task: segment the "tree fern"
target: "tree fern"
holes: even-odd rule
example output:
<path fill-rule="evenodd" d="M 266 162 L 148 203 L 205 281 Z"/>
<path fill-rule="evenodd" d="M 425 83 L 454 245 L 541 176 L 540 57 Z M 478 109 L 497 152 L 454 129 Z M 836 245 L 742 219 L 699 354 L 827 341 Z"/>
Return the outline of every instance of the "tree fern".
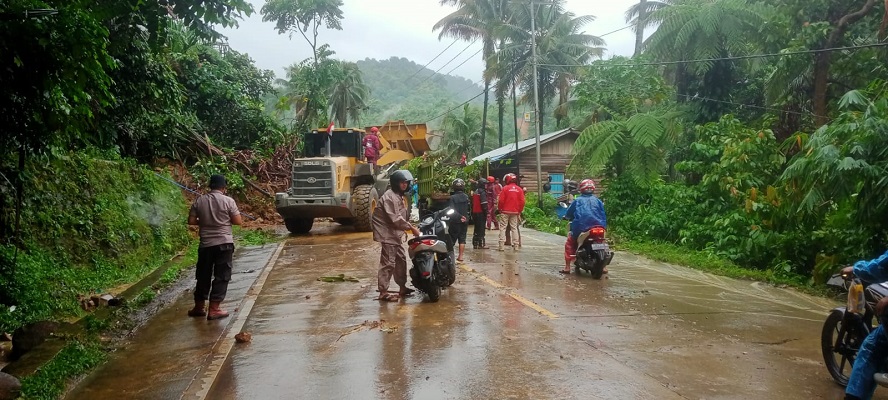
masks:
<path fill-rule="evenodd" d="M 619 121 L 604 121 L 590 126 L 583 131 L 574 146 L 574 156 L 572 162 L 577 163 L 585 167 L 591 172 L 596 172 L 601 170 L 611 159 L 625 141 L 626 127 L 624 123 Z"/>
<path fill-rule="evenodd" d="M 648 148 L 653 146 L 658 143 L 660 138 L 664 135 L 665 128 L 661 120 L 651 113 L 642 113 L 631 116 L 626 123 L 626 127 L 629 131 L 635 143 L 644 148 Z"/>

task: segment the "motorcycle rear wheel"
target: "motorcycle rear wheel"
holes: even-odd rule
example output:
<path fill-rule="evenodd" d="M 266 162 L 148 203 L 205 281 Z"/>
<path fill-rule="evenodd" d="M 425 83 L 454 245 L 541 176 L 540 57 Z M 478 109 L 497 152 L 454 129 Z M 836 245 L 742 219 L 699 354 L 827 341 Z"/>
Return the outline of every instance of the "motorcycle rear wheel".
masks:
<path fill-rule="evenodd" d="M 825 364 L 830 374 L 839 385 L 846 386 L 848 382 L 856 355 L 860 345 L 866 337 L 866 333 L 860 333 L 853 327 L 843 327 L 844 313 L 838 310 L 833 310 L 824 323 L 821 338 L 822 352 Z"/>
<path fill-rule="evenodd" d="M 429 297 L 429 301 L 433 303 L 438 301 L 442 290 L 440 285 L 436 282 L 431 281 L 426 283 L 426 293 Z"/>

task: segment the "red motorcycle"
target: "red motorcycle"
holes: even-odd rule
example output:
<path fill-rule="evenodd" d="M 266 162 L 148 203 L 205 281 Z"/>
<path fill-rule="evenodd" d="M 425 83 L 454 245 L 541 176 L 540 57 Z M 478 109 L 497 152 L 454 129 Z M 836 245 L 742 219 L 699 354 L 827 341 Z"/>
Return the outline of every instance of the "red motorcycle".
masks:
<path fill-rule="evenodd" d="M 600 279 L 604 269 L 612 260 L 614 253 L 609 247 L 606 237 L 606 229 L 601 226 L 594 226 L 587 231 L 579 235 L 577 239 L 577 251 L 574 263 L 578 274 L 581 270 L 586 270 L 591 273 L 592 277 L 596 279 Z"/>

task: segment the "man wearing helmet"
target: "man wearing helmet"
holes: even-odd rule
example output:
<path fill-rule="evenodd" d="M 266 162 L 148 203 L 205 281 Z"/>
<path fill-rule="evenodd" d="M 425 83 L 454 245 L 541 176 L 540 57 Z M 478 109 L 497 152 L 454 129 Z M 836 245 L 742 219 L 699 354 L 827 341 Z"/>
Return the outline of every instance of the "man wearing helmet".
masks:
<path fill-rule="evenodd" d="M 513 249 L 517 249 L 518 244 L 515 239 L 519 237 L 517 229 L 520 214 L 523 210 L 525 203 L 525 198 L 523 189 L 516 184 L 517 178 L 515 174 L 509 173 L 504 176 L 503 181 L 506 185 L 500 194 L 497 203 L 500 214 L 498 215 L 499 223 L 502 229 L 500 230 L 498 250 L 503 251 L 506 237 L 506 230 L 510 228 L 511 242 Z"/>
<path fill-rule="evenodd" d="M 470 205 L 470 200 L 468 196 L 464 191 L 465 187 L 465 183 L 463 179 L 456 178 L 452 183 L 452 191 L 450 199 L 450 205 L 459 215 L 463 216 L 461 221 L 451 221 L 451 230 L 452 236 L 458 243 L 458 256 L 456 261 L 461 262 L 463 261 L 464 252 L 467 234 L 467 222 L 464 217 L 469 215 Z"/>
<path fill-rule="evenodd" d="M 378 285 L 379 295 L 378 300 L 389 301 L 397 301 L 400 296 L 406 296 L 414 291 L 406 287 L 407 277 L 407 257 L 403 246 L 404 232 L 408 230 L 412 232 L 414 236 L 420 236 L 420 231 L 409 223 L 409 211 L 406 206 L 404 199 L 413 180 L 412 174 L 406 170 L 397 170 L 390 177 L 391 188 L 382 195 L 373 211 L 371 222 L 374 240 L 380 243 L 381 247 L 380 265 L 378 273 Z M 388 288 L 392 275 L 400 288 L 398 295 L 388 293 Z"/>
<path fill-rule="evenodd" d="M 499 228 L 499 224 L 496 217 L 497 200 L 503 188 L 498 184 L 493 176 L 488 176 L 487 179 L 486 190 L 486 194 L 488 201 L 486 228 L 490 229 L 492 224 L 497 231 Z"/>
<path fill-rule="evenodd" d="M 367 162 L 372 165 L 375 174 L 376 171 L 376 162 L 379 157 L 379 151 L 383 148 L 378 137 L 378 128 L 374 126 L 370 128 L 369 132 L 364 137 L 362 141 L 362 145 L 364 149 L 364 155 Z"/>
<path fill-rule="evenodd" d="M 595 186 L 593 179 L 585 179 L 580 182 L 578 189 L 581 195 L 572 202 L 568 208 L 564 218 L 572 221 L 570 225 L 570 231 L 565 246 L 565 265 L 564 269 L 558 272 L 569 275 L 572 261 L 575 257 L 577 248 L 576 238 L 582 233 L 590 229 L 594 226 L 599 226 L 606 227 L 606 216 L 603 204 L 594 194 Z M 607 272 L 606 266 L 603 272 Z"/>
<path fill-rule="evenodd" d="M 485 188 L 485 182 L 481 181 L 477 181 L 472 195 L 472 214 L 474 222 L 473 243 L 473 249 L 489 249 L 485 242 L 485 221 L 487 220 L 488 200 L 487 194 Z"/>

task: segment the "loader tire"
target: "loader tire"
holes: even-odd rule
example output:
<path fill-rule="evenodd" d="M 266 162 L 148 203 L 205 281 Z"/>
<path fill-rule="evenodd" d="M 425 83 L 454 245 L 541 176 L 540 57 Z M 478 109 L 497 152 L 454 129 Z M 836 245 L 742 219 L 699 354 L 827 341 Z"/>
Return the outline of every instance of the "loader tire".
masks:
<path fill-rule="evenodd" d="M 314 218 L 289 218 L 285 220 L 285 224 L 288 230 L 293 234 L 306 234 L 312 229 Z"/>
<path fill-rule="evenodd" d="M 352 200 L 354 203 L 354 226 L 356 231 L 363 232 L 371 231 L 371 221 L 373 210 L 376 206 L 378 195 L 371 185 L 357 185 L 352 194 Z"/>

